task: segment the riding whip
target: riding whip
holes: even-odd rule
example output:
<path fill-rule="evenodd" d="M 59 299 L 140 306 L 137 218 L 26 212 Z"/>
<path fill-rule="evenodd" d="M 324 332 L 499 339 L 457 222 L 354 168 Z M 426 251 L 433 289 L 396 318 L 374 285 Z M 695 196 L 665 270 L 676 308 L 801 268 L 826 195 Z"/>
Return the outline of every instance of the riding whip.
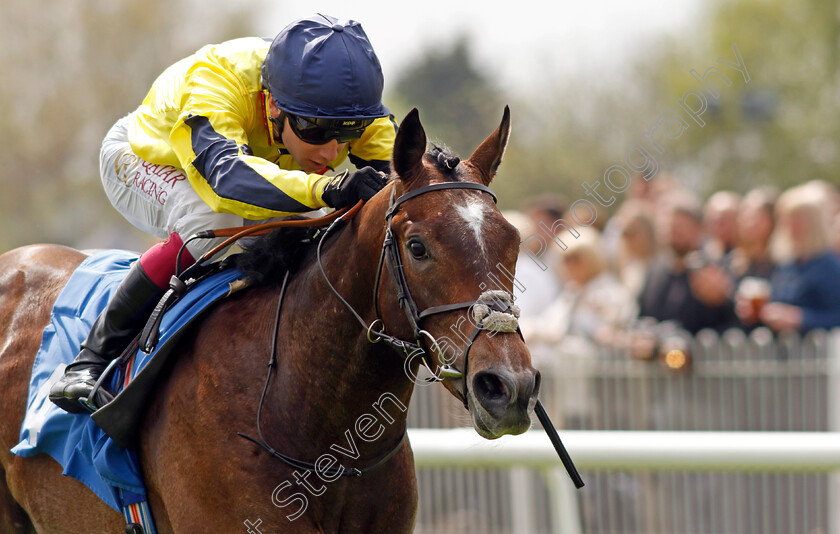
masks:
<path fill-rule="evenodd" d="M 568 452 L 563 444 L 555 427 L 550 419 L 541 402 L 537 400 L 534 410 L 555 449 L 574 484 L 577 489 L 584 487 L 584 483 L 571 458 Z"/>

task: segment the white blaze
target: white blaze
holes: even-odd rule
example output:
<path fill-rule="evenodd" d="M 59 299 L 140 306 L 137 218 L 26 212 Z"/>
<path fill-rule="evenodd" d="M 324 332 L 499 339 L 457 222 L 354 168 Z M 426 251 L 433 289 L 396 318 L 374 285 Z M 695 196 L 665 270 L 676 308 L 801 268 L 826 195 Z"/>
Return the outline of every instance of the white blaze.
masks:
<path fill-rule="evenodd" d="M 477 201 L 472 201 L 464 205 L 460 205 L 456 207 L 457 214 L 466 222 L 468 226 L 473 232 L 483 252 L 485 248 L 482 236 L 482 227 L 484 222 L 485 208 L 481 202 Z"/>

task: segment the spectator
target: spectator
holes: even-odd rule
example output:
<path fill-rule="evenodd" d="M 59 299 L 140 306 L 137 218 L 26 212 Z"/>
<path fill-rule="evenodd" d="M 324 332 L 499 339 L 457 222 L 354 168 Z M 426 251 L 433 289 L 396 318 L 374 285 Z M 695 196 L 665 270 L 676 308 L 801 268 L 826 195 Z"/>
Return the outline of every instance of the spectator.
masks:
<path fill-rule="evenodd" d="M 766 279 L 770 278 L 775 265 L 770 252 L 770 240 L 775 226 L 774 215 L 774 210 L 777 193 L 773 188 L 761 188 L 750 191 L 741 202 L 736 224 L 737 238 L 737 247 L 730 252 L 723 261 L 736 284 L 745 277 L 756 277 Z"/>
<path fill-rule="evenodd" d="M 578 349 L 588 351 L 594 348 L 593 342 L 601 341 L 610 336 L 614 328 L 626 326 L 636 315 L 635 303 L 625 289 L 608 270 L 597 229 L 586 228 L 579 238 L 569 244 L 568 248 L 562 255 L 560 270 L 566 282 L 557 299 L 538 318 L 521 323 L 528 340 L 550 343 L 559 342 L 569 348 L 572 344 Z"/>
<path fill-rule="evenodd" d="M 664 197 L 682 188 L 671 175 L 664 173 L 660 173 L 646 180 L 642 173 L 634 173 L 627 195 L 628 200 L 640 201 L 650 206 L 655 206 Z"/>
<path fill-rule="evenodd" d="M 522 243 L 528 250 L 520 249 L 520 252 L 531 252 L 532 261 L 536 259 L 540 261 L 534 261 L 542 270 L 550 272 L 561 287 L 562 281 L 556 270 L 562 250 L 556 243 L 557 236 L 552 234 L 552 229 L 558 233 L 563 232 L 563 227 L 554 224 L 563 218 L 568 206 L 566 199 L 562 195 L 552 194 L 542 194 L 529 199 L 524 203 L 523 211 L 530 220 L 529 233 L 525 234 L 521 233 Z M 570 234 L 561 236 L 564 243 L 572 236 Z"/>
<path fill-rule="evenodd" d="M 567 428 L 591 428 L 599 401 L 594 395 L 592 381 L 588 379 L 590 366 L 594 358 L 602 356 L 600 347 L 612 337 L 613 332 L 629 325 L 636 313 L 635 304 L 619 282 L 608 270 L 598 231 L 593 228 L 583 228 L 580 237 L 569 242 L 567 250 L 562 253 L 558 270 L 564 277 L 565 285 L 555 301 L 538 317 L 521 321 L 522 332 L 529 343 L 534 364 L 540 368 L 552 367 L 581 378 L 564 386 L 563 390 L 554 396 L 549 408 L 553 413 L 561 414 L 560 424 Z"/>
<path fill-rule="evenodd" d="M 640 315 L 654 318 L 659 321 L 674 321 L 682 328 L 693 334 L 704 328 L 724 329 L 736 322 L 728 296 L 731 292 L 729 277 L 721 268 L 713 264 L 700 249 L 703 236 L 700 204 L 694 197 L 680 193 L 669 197 L 668 215 L 665 235 L 666 243 L 669 248 L 670 257 L 659 259 L 652 264 L 639 298 Z"/>
<path fill-rule="evenodd" d="M 757 310 L 766 302 L 770 295 L 770 280 L 776 265 L 770 253 L 770 242 L 775 224 L 774 209 L 777 193 L 774 188 L 765 187 L 750 191 L 741 202 L 737 223 L 738 246 L 723 259 L 723 264 L 732 281 L 731 286 L 736 288 L 736 295 L 732 296 L 733 301 L 746 300 Z M 756 325 L 754 316 L 751 323 L 740 322 L 739 327 L 749 330 Z M 752 316 L 757 311 L 745 313 Z"/>
<path fill-rule="evenodd" d="M 810 180 L 801 186 L 808 191 L 823 209 L 827 211 L 830 218 L 839 213 L 840 213 L 840 192 L 837 187 L 823 180 Z"/>
<path fill-rule="evenodd" d="M 836 254 L 840 255 L 840 213 L 837 213 L 833 218 L 832 229 L 831 234 L 833 237 L 832 248 Z"/>
<path fill-rule="evenodd" d="M 535 316 L 545 310 L 557 296 L 560 290 L 560 282 L 554 270 L 549 264 L 544 271 L 533 259 L 532 254 L 537 255 L 539 251 L 535 250 L 537 241 L 533 240 L 525 241 L 528 236 L 533 235 L 536 231 L 536 225 L 529 217 L 518 211 L 504 211 L 503 215 L 520 233 L 521 247 L 532 247 L 529 254 L 521 249 L 516 264 L 515 278 L 524 290 L 520 290 L 518 284 L 514 288 L 514 295 L 521 312 L 521 317 L 525 318 Z"/>
<path fill-rule="evenodd" d="M 818 328 L 830 328 L 840 326 L 840 257 L 831 250 L 830 219 L 830 209 L 822 188 L 814 187 L 809 183 L 789 190 L 782 194 L 777 205 L 778 226 L 773 239 L 774 252 L 780 263 L 771 280 L 770 303 L 762 307 L 756 316 L 744 300 L 739 298 L 735 309 L 743 321 L 749 323 L 758 321 L 775 331 L 790 330 L 805 331 Z"/>
<path fill-rule="evenodd" d="M 740 198 L 736 193 L 729 191 L 720 191 L 710 196 L 706 203 L 703 222 L 707 233 L 707 238 L 704 244 L 704 250 L 707 257 L 713 261 L 719 261 L 735 247 L 737 242 L 737 219 L 739 210 Z"/>
<path fill-rule="evenodd" d="M 557 194 L 541 194 L 526 200 L 523 207 L 523 211 L 531 220 L 535 231 L 545 238 L 549 243 L 553 238 L 551 231 L 552 227 L 556 221 L 563 218 L 569 206 L 568 202 L 564 196 Z"/>
<path fill-rule="evenodd" d="M 682 194 L 683 190 L 681 185 L 670 175 L 661 172 L 647 182 L 640 173 L 636 173 L 627 192 L 627 202 L 642 207 L 650 217 L 656 230 L 663 227 L 662 206 L 670 202 L 670 200 Z M 604 231 L 604 238 L 607 239 L 607 234 L 612 232 L 610 228 L 615 217 L 606 223 Z M 620 232 L 615 232 L 616 245 L 620 238 Z"/>
<path fill-rule="evenodd" d="M 629 200 L 623 204 L 614 218 L 617 222 L 620 233 L 616 269 L 619 279 L 631 296 L 635 299 L 640 295 L 648 271 L 657 253 L 657 242 L 653 223 L 643 203 L 633 200 Z"/>

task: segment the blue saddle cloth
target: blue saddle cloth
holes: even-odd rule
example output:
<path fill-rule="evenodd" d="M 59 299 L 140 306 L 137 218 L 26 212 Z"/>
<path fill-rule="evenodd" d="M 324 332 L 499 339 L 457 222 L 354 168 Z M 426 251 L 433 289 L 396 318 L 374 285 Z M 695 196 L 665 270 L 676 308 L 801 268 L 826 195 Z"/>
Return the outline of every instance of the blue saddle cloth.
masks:
<path fill-rule="evenodd" d="M 89 257 L 77 268 L 56 301 L 49 324 L 44 331 L 41 347 L 35 359 L 29 388 L 27 409 L 20 433 L 20 442 L 11 451 L 23 458 L 46 452 L 63 466 L 63 474 L 80 480 L 105 502 L 118 511 L 125 505 L 145 500 L 146 491 L 143 483 L 137 453 L 117 444 L 94 423 L 88 414 L 68 414 L 50 402 L 48 396 L 49 387 L 62 376 L 65 366 L 73 360 L 92 325 L 138 256 L 124 251 L 107 251 Z M 168 311 L 161 322 L 159 348 L 193 318 L 230 292 L 230 283 L 242 276 L 238 270 L 226 270 L 199 282 Z M 132 377 L 136 376 L 160 349 L 148 354 L 138 350 L 131 372 Z M 114 373 L 109 386 L 115 393 L 122 382 L 118 373 Z"/>

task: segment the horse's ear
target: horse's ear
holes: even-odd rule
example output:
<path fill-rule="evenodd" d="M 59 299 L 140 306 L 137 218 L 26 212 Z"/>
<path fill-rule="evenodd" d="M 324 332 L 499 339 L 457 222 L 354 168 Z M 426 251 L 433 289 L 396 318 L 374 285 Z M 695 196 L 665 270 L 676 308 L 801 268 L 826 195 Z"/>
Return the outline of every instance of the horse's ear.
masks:
<path fill-rule="evenodd" d="M 501 123 L 497 129 L 489 136 L 488 136 L 469 158 L 468 162 L 479 170 L 484 185 L 488 185 L 495 175 L 498 168 L 501 163 L 510 135 L 510 114 L 509 107 L 505 106 Z"/>
<path fill-rule="evenodd" d="M 425 132 L 419 118 L 419 111 L 414 107 L 406 116 L 399 126 L 395 141 L 393 155 L 393 168 L 400 179 L 407 182 L 412 180 L 422 167 L 421 160 L 426 151 L 426 145 L 427 141 Z"/>

